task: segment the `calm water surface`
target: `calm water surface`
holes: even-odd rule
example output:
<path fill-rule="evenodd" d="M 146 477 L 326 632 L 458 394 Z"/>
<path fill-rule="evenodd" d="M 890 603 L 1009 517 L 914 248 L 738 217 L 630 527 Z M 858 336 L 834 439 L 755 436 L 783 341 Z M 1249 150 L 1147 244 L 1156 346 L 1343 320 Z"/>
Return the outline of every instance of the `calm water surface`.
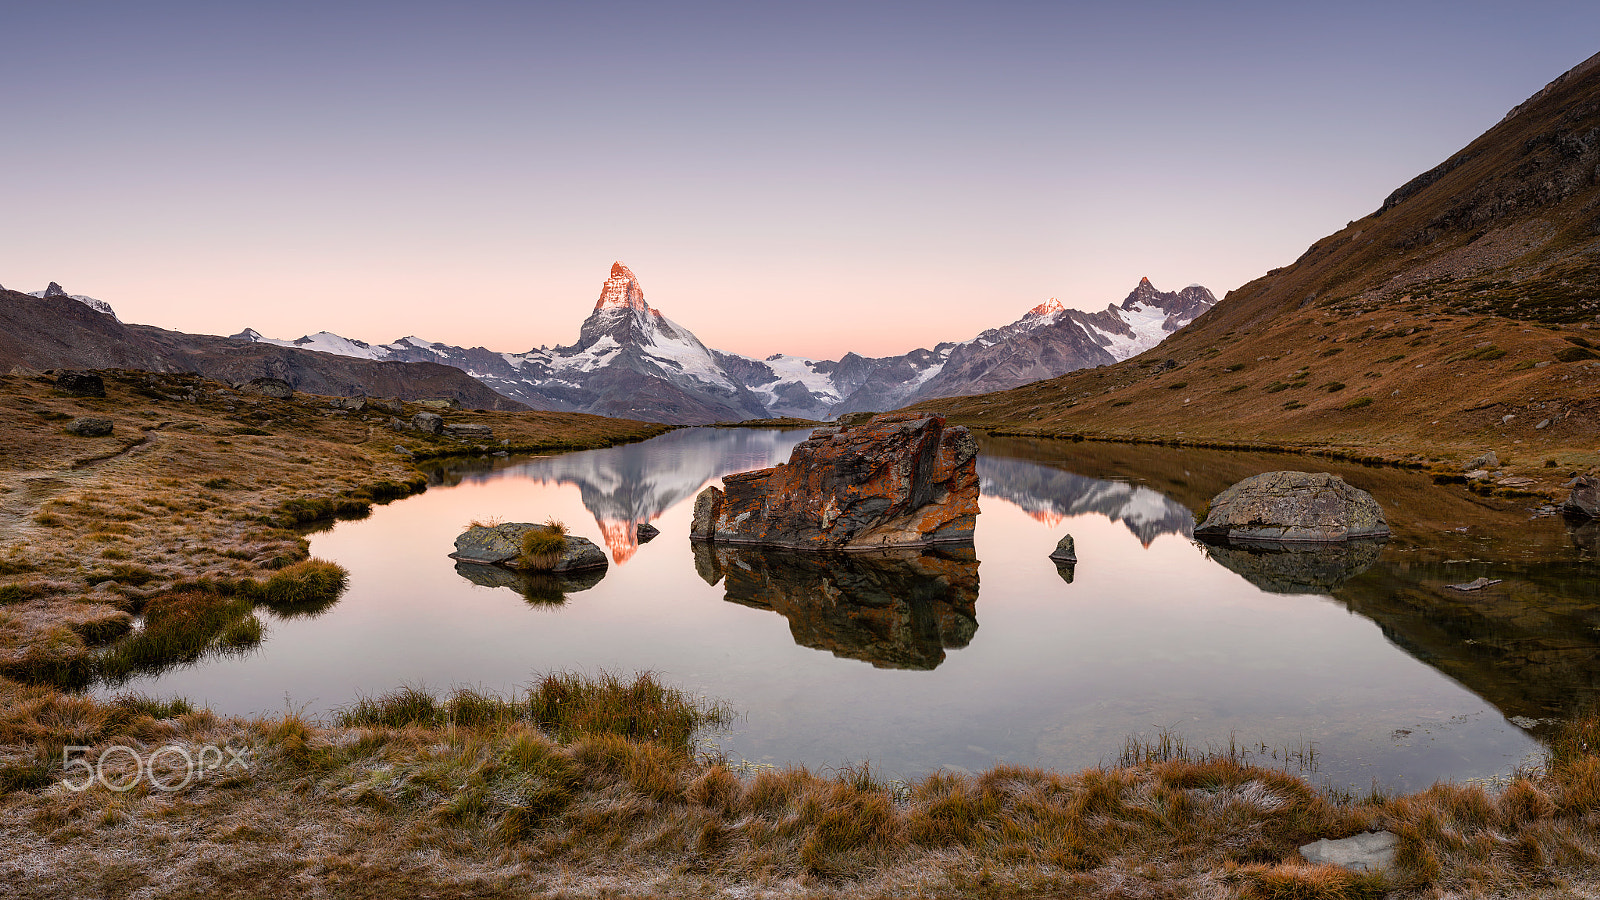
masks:
<path fill-rule="evenodd" d="M 547 669 L 655 671 L 667 682 L 728 702 L 745 716 L 714 741 L 737 759 L 820 768 L 867 761 L 889 776 L 979 769 L 1003 762 L 1074 769 L 1114 760 L 1126 736 L 1172 729 L 1197 746 L 1237 743 L 1298 772 L 1302 753 L 1315 749 L 1313 779 L 1363 789 L 1373 782 L 1413 790 L 1437 780 L 1492 777 L 1538 756 L 1540 734 L 1597 692 L 1595 539 L 1518 508 L 1494 509 L 1412 473 L 1333 466 L 1297 458 L 1075 444 L 985 441 L 980 463 L 983 490 L 974 551 L 875 560 L 747 551 L 693 552 L 687 534 L 694 493 L 727 473 L 781 462 L 808 432 L 690 429 L 632 446 L 443 471 L 438 486 L 311 537 L 313 555 L 338 561 L 351 571 L 349 592 L 321 616 L 280 620 L 261 610 L 269 632 L 258 650 L 140 679 L 117 689 L 184 695 L 222 712 L 249 714 L 295 708 L 318 714 L 403 684 L 512 690 Z M 1397 536 L 1372 556 L 1290 560 L 1207 549 L 1192 541 L 1193 509 L 1234 480 L 1272 468 L 1332 469 L 1373 492 L 1388 511 Z M 612 565 L 599 583 L 568 585 L 564 603 L 531 601 L 515 588 L 474 585 L 445 554 L 470 520 L 541 521 L 552 515 L 611 551 Z M 1046 558 L 1063 533 L 1074 535 L 1080 564 L 1063 572 Z M 1496 589 L 1468 595 L 1443 587 L 1484 574 L 1505 579 Z M 642 546 L 631 538 L 636 522 L 654 523 L 662 535 Z"/>

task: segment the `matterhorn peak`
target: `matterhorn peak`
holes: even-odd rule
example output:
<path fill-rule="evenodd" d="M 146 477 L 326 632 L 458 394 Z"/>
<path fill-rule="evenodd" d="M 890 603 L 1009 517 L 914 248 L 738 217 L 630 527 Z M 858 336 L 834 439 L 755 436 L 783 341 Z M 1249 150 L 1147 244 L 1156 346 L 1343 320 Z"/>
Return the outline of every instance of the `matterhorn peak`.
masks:
<path fill-rule="evenodd" d="M 604 284 L 600 297 L 594 309 L 630 308 L 640 312 L 649 311 L 649 306 L 645 301 L 642 289 L 633 273 L 621 261 L 616 261 L 611 268 L 610 276 Z"/>
<path fill-rule="evenodd" d="M 1044 316 L 1063 311 L 1065 307 L 1057 298 L 1052 297 L 1046 302 L 1038 305 L 1029 310 L 1029 315 L 1040 316 Z"/>
<path fill-rule="evenodd" d="M 1148 277 L 1141 277 L 1140 282 L 1141 286 L 1153 287 Z"/>

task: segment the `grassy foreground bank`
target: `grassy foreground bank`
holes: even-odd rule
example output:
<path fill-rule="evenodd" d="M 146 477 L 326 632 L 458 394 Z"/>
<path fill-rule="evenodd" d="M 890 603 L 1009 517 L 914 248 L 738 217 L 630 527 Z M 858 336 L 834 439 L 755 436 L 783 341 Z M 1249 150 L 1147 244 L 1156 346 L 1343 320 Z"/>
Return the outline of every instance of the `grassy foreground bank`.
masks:
<path fill-rule="evenodd" d="M 1441 785 L 1408 797 L 1334 798 L 1289 774 L 1247 765 L 1225 754 L 1191 754 L 1171 743 L 1129 746 L 1117 764 L 1070 774 L 1004 765 L 978 775 L 935 774 L 909 784 L 883 783 L 866 768 L 817 773 L 800 768 L 748 771 L 694 749 L 694 729 L 724 722 L 729 711 L 662 686 L 647 675 L 631 679 L 551 674 L 513 698 L 460 689 L 442 697 L 414 689 L 360 700 L 324 725 L 290 714 L 253 720 L 224 719 L 184 703 L 129 696 L 108 703 L 0 681 L 0 879 L 16 896 L 309 897 L 707 897 L 1012 897 L 1016 896 L 1346 898 L 1385 896 L 1593 896 L 1600 821 L 1600 719 L 1573 725 L 1556 745 L 1549 765 L 1491 793 L 1478 786 Z M 1375 828 L 1399 835 L 1398 873 L 1385 877 L 1305 864 L 1297 845 Z M 188 760 L 205 760 L 212 747 L 212 769 L 198 776 Z M 83 761 L 63 769 L 65 746 Z"/>

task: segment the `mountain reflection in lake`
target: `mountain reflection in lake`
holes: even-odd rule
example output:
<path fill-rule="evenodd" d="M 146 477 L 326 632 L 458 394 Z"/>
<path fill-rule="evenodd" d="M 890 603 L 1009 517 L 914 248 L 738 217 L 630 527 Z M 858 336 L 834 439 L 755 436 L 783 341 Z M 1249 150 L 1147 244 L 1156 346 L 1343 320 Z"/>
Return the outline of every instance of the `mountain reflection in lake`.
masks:
<path fill-rule="evenodd" d="M 437 471 L 437 487 L 311 537 L 312 551 L 351 570 L 351 590 L 318 618 L 272 619 L 259 649 L 140 679 L 118 689 L 187 696 L 227 714 L 302 709 L 315 714 L 406 683 L 509 691 L 547 670 L 656 671 L 665 681 L 727 701 L 747 717 L 716 741 L 729 754 L 759 762 L 836 766 L 870 760 L 877 771 L 907 777 L 940 769 L 980 769 L 1001 762 L 1075 769 L 1114 759 L 1126 736 L 1170 727 L 1194 745 L 1250 744 L 1267 755 L 1314 745 L 1322 768 L 1313 776 L 1362 790 L 1374 779 L 1401 789 L 1506 772 L 1538 751 L 1539 722 L 1570 713 L 1600 687 L 1600 606 L 1591 537 L 1511 504 L 1431 485 L 1424 475 L 1291 457 L 1107 445 L 984 440 L 975 548 L 872 558 L 692 546 L 687 537 L 693 495 L 724 473 L 779 463 L 806 431 L 691 429 L 638 445 L 522 461 L 471 461 Z M 1278 467 L 1336 471 L 1383 503 L 1395 536 L 1369 558 L 1365 551 L 1336 559 L 1222 552 L 1192 542 L 1193 510 L 1240 478 Z M 550 516 L 610 548 L 615 562 L 597 583 L 462 573 L 446 555 L 469 520 L 541 521 Z M 1058 569 L 1047 557 L 1064 532 L 1075 536 L 1079 563 Z M 1485 574 L 1504 583 L 1470 595 L 1443 587 Z M 638 522 L 656 524 L 662 535 L 643 547 L 633 539 Z"/>

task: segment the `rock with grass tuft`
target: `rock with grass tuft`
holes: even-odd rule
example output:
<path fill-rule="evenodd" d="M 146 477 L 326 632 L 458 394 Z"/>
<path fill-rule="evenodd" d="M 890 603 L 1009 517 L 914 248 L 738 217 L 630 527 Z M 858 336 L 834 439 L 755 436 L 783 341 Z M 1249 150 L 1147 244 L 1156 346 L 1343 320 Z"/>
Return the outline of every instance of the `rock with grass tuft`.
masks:
<path fill-rule="evenodd" d="M 531 532 L 555 532 L 550 524 L 518 523 L 505 523 L 493 525 L 473 525 L 456 538 L 455 551 L 449 555 L 460 562 L 518 568 L 520 559 L 524 554 L 524 538 Z M 558 573 L 608 567 L 608 560 L 604 551 L 587 538 L 566 535 L 563 539 L 563 546 L 554 562 L 542 571 Z"/>

